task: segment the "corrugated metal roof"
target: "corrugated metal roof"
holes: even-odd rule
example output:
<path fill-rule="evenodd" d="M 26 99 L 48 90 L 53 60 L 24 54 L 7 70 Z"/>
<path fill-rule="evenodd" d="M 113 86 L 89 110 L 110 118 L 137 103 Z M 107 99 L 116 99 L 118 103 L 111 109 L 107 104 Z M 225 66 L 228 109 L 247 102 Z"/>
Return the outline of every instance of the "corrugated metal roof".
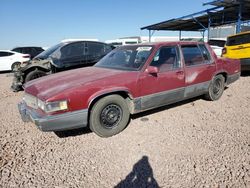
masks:
<path fill-rule="evenodd" d="M 152 30 L 170 30 L 174 31 L 178 30 L 185 31 L 197 31 L 204 30 L 208 27 L 209 23 L 209 17 L 210 19 L 210 26 L 212 27 L 219 26 L 227 24 L 234 23 L 238 21 L 239 7 L 239 1 L 241 0 L 221 0 L 217 1 L 214 1 L 206 4 L 212 5 L 216 6 L 212 8 L 192 14 L 178 18 L 169 20 L 155 24 L 140 28 L 143 30 L 143 29 Z M 243 5 L 242 8 L 242 14 L 241 21 L 246 21 L 250 20 L 250 0 L 242 0 Z"/>

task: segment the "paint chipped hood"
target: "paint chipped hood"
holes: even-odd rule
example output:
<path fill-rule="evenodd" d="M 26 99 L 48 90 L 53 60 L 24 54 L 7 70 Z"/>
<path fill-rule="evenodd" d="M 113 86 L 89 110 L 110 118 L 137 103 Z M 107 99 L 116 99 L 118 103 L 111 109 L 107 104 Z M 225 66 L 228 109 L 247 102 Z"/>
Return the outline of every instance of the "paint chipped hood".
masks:
<path fill-rule="evenodd" d="M 47 100 L 49 98 L 62 93 L 70 89 L 82 87 L 82 86 L 87 87 L 100 87 L 100 85 L 105 88 L 105 85 L 109 86 L 111 81 L 114 82 L 121 83 L 121 78 L 124 82 L 124 78 L 131 74 L 135 75 L 135 72 L 110 69 L 95 67 L 89 67 L 85 68 L 82 68 L 63 72 L 54 74 L 37 79 L 29 82 L 24 85 L 25 92 L 26 92 L 43 100 Z M 119 77 L 120 79 L 115 79 Z"/>

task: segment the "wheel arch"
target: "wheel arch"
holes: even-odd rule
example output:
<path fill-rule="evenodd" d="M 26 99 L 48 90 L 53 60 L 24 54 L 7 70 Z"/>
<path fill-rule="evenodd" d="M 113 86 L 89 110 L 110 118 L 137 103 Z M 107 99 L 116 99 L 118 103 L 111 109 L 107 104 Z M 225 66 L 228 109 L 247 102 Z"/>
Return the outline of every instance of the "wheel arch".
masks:
<path fill-rule="evenodd" d="M 113 90 L 115 91 L 110 91 L 104 92 L 97 94 L 96 94 L 92 97 L 91 98 L 88 102 L 88 108 L 89 112 L 90 112 L 94 104 L 99 100 L 104 97 L 111 95 L 119 95 L 124 98 L 128 106 L 130 113 L 133 113 L 134 109 L 133 97 L 129 91 L 127 90 Z"/>
<path fill-rule="evenodd" d="M 46 72 L 47 72 L 51 71 L 43 67 L 39 66 L 32 66 L 28 68 L 23 71 L 24 73 L 24 80 L 26 78 L 27 74 L 33 71 L 38 70 Z"/>
<path fill-rule="evenodd" d="M 227 83 L 228 75 L 229 74 L 225 71 L 221 71 L 223 72 L 218 72 L 213 76 L 222 75 L 225 79 L 225 83 Z"/>
<path fill-rule="evenodd" d="M 20 61 L 16 61 L 11 64 L 11 70 L 13 70 L 14 66 L 13 68 L 14 64 L 21 64 L 21 62 Z"/>

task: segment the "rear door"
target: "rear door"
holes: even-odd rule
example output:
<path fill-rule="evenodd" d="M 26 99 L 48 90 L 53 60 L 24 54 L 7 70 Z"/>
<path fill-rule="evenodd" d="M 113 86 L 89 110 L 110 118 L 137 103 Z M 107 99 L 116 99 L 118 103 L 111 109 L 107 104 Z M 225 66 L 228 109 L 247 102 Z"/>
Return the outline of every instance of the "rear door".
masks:
<path fill-rule="evenodd" d="M 85 53 L 86 63 L 92 65 L 96 63 L 97 62 L 109 52 L 113 49 L 108 45 L 102 43 L 94 42 L 88 41 L 90 42 L 86 42 Z"/>
<path fill-rule="evenodd" d="M 141 102 L 141 106 L 142 110 L 145 110 L 161 106 L 182 100 L 184 96 L 184 92 L 185 80 L 184 70 L 181 62 L 180 57 L 179 49 L 177 45 L 173 45 L 171 46 L 162 46 L 156 53 L 152 61 L 149 66 L 157 67 L 159 71 L 157 74 L 151 74 L 146 71 L 142 72 L 140 76 L 140 82 Z"/>
<path fill-rule="evenodd" d="M 60 57 L 61 65 L 62 63 L 64 69 L 69 69 L 73 68 L 78 67 L 82 64 L 84 60 L 83 61 L 84 51 L 84 42 L 73 42 L 75 43 L 71 43 L 63 47 L 62 46 L 61 53 L 61 59 Z"/>
<path fill-rule="evenodd" d="M 206 93 L 208 90 L 209 85 L 216 70 L 216 65 L 208 50 L 205 45 L 206 44 L 200 44 L 198 45 L 183 45 L 181 46 L 185 67 L 185 85 L 186 85 L 184 98 L 188 98 L 200 95 Z"/>

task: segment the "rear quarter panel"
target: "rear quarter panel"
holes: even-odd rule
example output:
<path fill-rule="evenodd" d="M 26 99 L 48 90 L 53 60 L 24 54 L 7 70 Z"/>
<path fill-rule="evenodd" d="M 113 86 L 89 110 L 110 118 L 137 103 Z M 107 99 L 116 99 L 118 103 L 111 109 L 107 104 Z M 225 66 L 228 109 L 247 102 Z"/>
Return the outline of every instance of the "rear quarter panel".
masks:
<path fill-rule="evenodd" d="M 216 71 L 214 75 L 218 74 L 222 72 L 227 74 L 230 75 L 235 74 L 241 71 L 240 69 L 241 69 L 240 61 L 236 59 L 232 59 L 224 57 L 220 57 L 216 56 L 215 52 L 213 50 L 210 45 L 207 44 L 207 48 L 208 48 L 212 57 L 216 64 Z"/>
<path fill-rule="evenodd" d="M 222 58 L 218 58 L 217 61 L 217 72 L 225 72 L 229 75 L 232 75 L 240 72 L 241 70 L 240 61 L 236 59 Z"/>

